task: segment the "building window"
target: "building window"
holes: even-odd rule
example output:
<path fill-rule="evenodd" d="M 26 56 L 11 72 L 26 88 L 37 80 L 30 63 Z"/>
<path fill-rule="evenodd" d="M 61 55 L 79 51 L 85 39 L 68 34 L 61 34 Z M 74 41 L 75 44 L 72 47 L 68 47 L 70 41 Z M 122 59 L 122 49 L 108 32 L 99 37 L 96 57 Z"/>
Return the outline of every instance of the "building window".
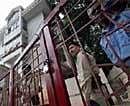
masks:
<path fill-rule="evenodd" d="M 18 13 L 14 13 L 14 14 L 8 21 L 8 26 L 9 26 L 8 30 L 8 34 L 16 29 L 18 29 L 16 28 L 20 25 L 18 25 L 19 19 Z"/>
<path fill-rule="evenodd" d="M 26 31 L 27 31 L 27 22 L 23 17 L 22 19 L 23 23 L 22 24 L 23 29 Z"/>
<path fill-rule="evenodd" d="M 8 30 L 8 35 L 11 31 L 11 27 L 9 27 Z"/>

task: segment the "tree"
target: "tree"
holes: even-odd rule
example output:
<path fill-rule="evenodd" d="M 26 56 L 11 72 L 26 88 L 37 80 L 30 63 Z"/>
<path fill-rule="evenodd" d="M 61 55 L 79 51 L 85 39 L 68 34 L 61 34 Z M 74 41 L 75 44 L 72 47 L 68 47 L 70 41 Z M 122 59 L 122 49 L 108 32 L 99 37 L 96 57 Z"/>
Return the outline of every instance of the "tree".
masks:
<path fill-rule="evenodd" d="M 78 32 L 78 36 L 84 49 L 94 55 L 97 61 L 97 63 L 105 63 L 109 62 L 109 60 L 106 55 L 101 49 L 99 44 L 101 32 L 101 28 L 98 24 L 92 23 L 92 24 L 84 28 L 82 31 Z M 87 13 L 87 11 L 86 11 L 76 19 L 75 19 L 77 16 L 78 15 L 86 9 L 91 1 L 92 0 L 81 0 L 77 3 L 78 0 L 69 0 L 66 6 L 65 7 L 66 11 L 70 11 L 68 10 L 72 9 L 68 14 L 71 20 L 72 21 L 76 31 L 77 31 L 83 26 L 90 21 L 90 19 Z M 71 26 L 67 17 L 66 15 L 65 17 L 65 12 L 63 11 L 60 12 L 64 15 L 64 18 L 62 20 L 63 24 L 63 28 L 66 28 L 64 27 L 68 26 L 64 31 L 65 35 L 64 33 L 64 38 L 68 38 L 70 35 L 74 34 L 74 32 Z M 57 3 L 57 1 L 55 0 L 50 0 L 50 4 L 52 4 L 52 5 Z M 73 10 L 72 8 L 73 6 Z M 100 56 L 100 60 L 99 58 Z M 76 21 L 73 21 L 74 20 Z"/>

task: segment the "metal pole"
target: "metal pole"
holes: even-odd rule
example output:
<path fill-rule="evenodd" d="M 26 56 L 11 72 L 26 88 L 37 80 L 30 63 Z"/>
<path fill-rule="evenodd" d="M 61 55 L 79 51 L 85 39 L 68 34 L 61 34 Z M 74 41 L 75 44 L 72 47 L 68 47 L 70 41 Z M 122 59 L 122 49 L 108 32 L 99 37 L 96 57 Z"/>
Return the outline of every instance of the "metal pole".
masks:
<path fill-rule="evenodd" d="M 11 69 L 10 72 L 9 87 L 9 99 L 8 106 L 15 106 L 15 100 L 14 87 L 14 69 Z"/>

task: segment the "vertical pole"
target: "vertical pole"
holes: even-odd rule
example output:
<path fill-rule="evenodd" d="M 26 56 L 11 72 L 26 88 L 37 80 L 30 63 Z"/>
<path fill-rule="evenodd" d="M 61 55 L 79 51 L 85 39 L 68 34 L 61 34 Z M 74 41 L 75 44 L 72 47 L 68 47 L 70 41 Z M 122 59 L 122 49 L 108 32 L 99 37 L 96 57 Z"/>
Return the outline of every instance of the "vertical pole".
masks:
<path fill-rule="evenodd" d="M 15 106 L 15 99 L 14 86 L 14 69 L 11 69 L 10 72 L 9 87 L 9 99 L 8 106 Z"/>
<path fill-rule="evenodd" d="M 76 81 L 76 83 L 78 87 L 81 97 L 82 101 L 84 106 L 87 106 L 88 104 L 86 102 L 81 89 L 77 76 L 76 71 L 76 67 L 75 67 L 73 62 L 72 61 L 70 54 L 68 53 L 67 46 L 66 46 L 64 37 L 61 29 L 63 25 L 63 23 L 61 22 L 59 17 L 57 17 L 57 22 L 58 28 L 62 36 L 61 36 L 64 43 L 63 46 L 64 52 L 65 50 L 67 60 L 71 66 L 73 71 L 74 77 Z"/>
<path fill-rule="evenodd" d="M 42 88 L 43 90 L 42 84 L 42 80 L 41 75 L 42 77 L 41 72 L 41 71 L 39 67 L 38 68 L 38 74 L 40 87 L 41 98 L 42 106 L 44 103 L 44 98 Z M 39 56 L 37 59 L 37 63 L 39 66 L 40 62 Z M 38 48 L 36 48 L 36 54 L 37 56 L 39 55 Z"/>
<path fill-rule="evenodd" d="M 58 106 L 57 101 L 57 97 L 55 92 L 54 83 L 53 77 L 50 68 L 48 74 L 46 74 L 44 75 L 45 79 L 46 86 L 48 95 L 49 102 L 49 106 Z M 42 54 L 42 58 L 44 62 L 48 57 L 48 53 L 46 43 L 44 36 L 43 31 L 41 31 L 40 36 L 41 36 L 40 39 L 40 47 Z"/>
<path fill-rule="evenodd" d="M 49 57 L 49 61 L 50 60 L 52 61 L 51 68 L 53 73 L 54 83 L 56 93 L 58 102 L 58 106 L 71 106 L 70 102 L 69 97 L 66 86 L 65 85 L 64 79 L 61 71 L 61 68 L 57 59 L 56 51 L 55 50 L 55 46 L 52 40 L 51 34 L 48 26 L 46 26 L 46 28 L 45 26 L 43 30 L 44 34 L 44 38 L 46 42 L 47 49 Z"/>

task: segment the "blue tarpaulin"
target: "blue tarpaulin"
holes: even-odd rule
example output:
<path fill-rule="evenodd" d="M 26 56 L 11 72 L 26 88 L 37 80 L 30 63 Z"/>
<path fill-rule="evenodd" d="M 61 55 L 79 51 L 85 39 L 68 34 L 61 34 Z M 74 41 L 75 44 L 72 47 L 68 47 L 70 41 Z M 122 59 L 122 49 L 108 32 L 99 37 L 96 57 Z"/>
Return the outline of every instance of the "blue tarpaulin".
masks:
<path fill-rule="evenodd" d="M 125 29 L 129 29 L 127 30 L 122 29 L 124 28 L 119 28 L 111 34 L 105 37 L 105 36 L 106 35 L 102 34 L 100 42 L 100 44 L 103 50 L 104 50 L 108 57 L 112 62 L 112 63 L 117 64 L 118 64 L 119 58 L 123 61 L 127 59 L 126 63 L 130 66 L 130 59 L 127 58 L 130 58 L 130 31 L 127 31 L 130 30 L 130 24 L 129 24 L 125 26 L 128 27 Z M 119 15 L 118 15 L 114 17 L 114 20 L 119 23 L 130 23 L 130 11 L 128 10 L 126 11 L 121 12 Z M 111 23 L 107 28 L 107 32 L 109 32 L 117 28 L 116 26 Z M 116 53 L 116 54 L 114 53 L 115 51 Z"/>

